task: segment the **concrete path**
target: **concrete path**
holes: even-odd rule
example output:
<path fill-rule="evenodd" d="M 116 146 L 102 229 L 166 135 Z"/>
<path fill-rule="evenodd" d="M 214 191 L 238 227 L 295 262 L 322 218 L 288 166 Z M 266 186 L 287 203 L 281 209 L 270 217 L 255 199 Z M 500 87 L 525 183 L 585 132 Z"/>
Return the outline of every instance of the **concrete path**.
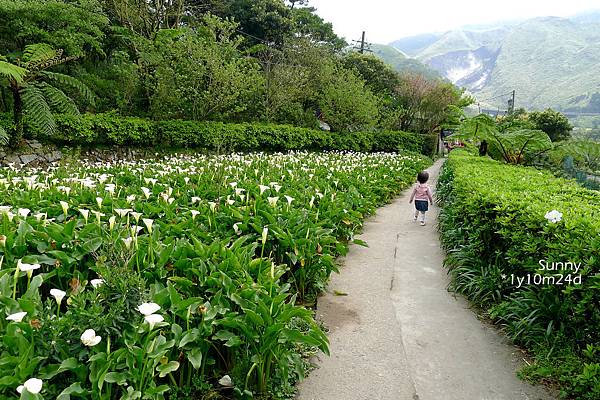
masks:
<path fill-rule="evenodd" d="M 437 207 L 429 208 L 426 227 L 413 222 L 414 205 L 407 203 L 411 192 L 407 191 L 393 203 L 382 208 L 365 225 L 361 239 L 368 243 L 369 247 L 352 246 L 339 275 L 332 276 L 328 292 L 318 301 L 317 316 L 329 329 L 331 356 L 318 355 L 317 369 L 299 386 L 298 400 L 543 400 L 556 398 L 541 387 L 534 387 L 519 380 L 516 374 L 520 359 L 519 350 L 512 346 L 492 328 L 479 321 L 464 299 L 455 297 L 446 290 L 448 279 L 442 264 L 444 257 L 437 234 Z M 442 159 L 430 168 L 430 186 L 434 189 Z M 333 291 L 346 292 L 348 296 L 335 296 Z"/>

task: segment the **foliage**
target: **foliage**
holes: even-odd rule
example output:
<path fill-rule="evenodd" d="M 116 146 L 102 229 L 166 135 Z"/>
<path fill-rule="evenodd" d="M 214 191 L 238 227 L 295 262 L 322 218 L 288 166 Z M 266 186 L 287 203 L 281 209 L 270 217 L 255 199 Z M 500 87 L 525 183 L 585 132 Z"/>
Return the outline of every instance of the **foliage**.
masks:
<path fill-rule="evenodd" d="M 81 145 L 108 145 L 165 146 L 176 148 L 197 148 L 220 152 L 231 151 L 256 151 L 260 150 L 277 151 L 310 149 L 351 150 L 364 152 L 379 151 L 391 152 L 405 150 L 430 154 L 428 141 L 421 135 L 396 131 L 335 133 L 286 125 L 264 124 L 227 124 L 216 122 L 202 122 L 177 120 L 156 122 L 148 119 L 128 117 L 119 117 L 112 114 L 87 114 L 78 116 L 64 115 L 56 116 L 58 129 L 51 135 L 47 135 L 42 132 L 33 132 L 37 138 L 62 144 Z"/>
<path fill-rule="evenodd" d="M 312 302 L 336 267 L 335 257 L 346 253 L 365 217 L 411 183 L 416 172 L 430 164 L 426 158 L 408 154 L 309 153 L 295 152 L 274 154 L 176 155 L 157 160 L 65 166 L 40 174 L 38 170 L 0 169 L 0 204 L 11 204 L 0 208 L 0 313 L 0 394 L 6 398 L 31 377 L 43 380 L 40 398 L 149 399 L 163 399 L 172 388 L 194 388 L 199 397 L 220 392 L 224 397 L 252 398 L 279 391 L 278 385 L 286 385 L 303 376 L 305 365 L 297 352 L 305 347 L 328 351 L 327 338 L 301 303 Z"/>
<path fill-rule="evenodd" d="M 19 145 L 22 139 L 24 129 L 23 114 L 26 113 L 30 124 L 37 129 L 47 135 L 51 135 L 55 128 L 55 122 L 52 112 L 71 114 L 78 114 L 79 111 L 73 99 L 61 90 L 58 86 L 68 87 L 72 90 L 78 91 L 87 102 L 93 104 L 94 95 L 83 83 L 68 75 L 47 71 L 53 67 L 63 64 L 74 59 L 69 57 L 63 57 L 63 50 L 57 50 L 46 44 L 33 44 L 25 46 L 24 52 L 11 55 L 15 60 L 13 64 L 8 62 L 6 57 L 0 58 L 0 76 L 7 78 L 0 83 L 11 91 L 13 98 L 13 112 L 15 129 L 11 139 L 11 144 L 14 148 Z"/>
<path fill-rule="evenodd" d="M 452 136 L 457 139 L 474 142 L 481 142 L 486 141 L 489 146 L 489 153 L 495 160 L 502 160 L 507 163 L 514 164 L 527 164 L 532 162 L 537 159 L 540 155 L 552 150 L 553 146 L 547 134 L 540 130 L 524 129 L 508 129 L 500 132 L 497 122 L 486 114 L 481 114 L 475 117 L 464 119 L 458 129 L 458 133 Z"/>
<path fill-rule="evenodd" d="M 510 338 L 534 352 L 541 365 L 548 365 L 542 360 L 552 360 L 545 375 L 560 383 L 569 394 L 581 399 L 596 399 L 600 377 L 596 372 L 600 353 L 586 352 L 589 347 L 597 346 L 600 340 L 600 315 L 598 307 L 598 274 L 600 266 L 596 251 L 600 229 L 598 222 L 600 194 L 581 188 L 575 183 L 532 168 L 504 165 L 490 159 L 469 155 L 457 150 L 452 152 L 440 178 L 438 192 L 443 208 L 440 218 L 441 239 L 449 255 L 445 263 L 451 278 L 451 288 L 466 296 L 489 313 L 494 320 L 503 325 Z M 577 263 L 580 269 L 547 270 L 543 265 L 554 263 Z M 563 215 L 554 219 L 547 213 L 555 209 Z M 559 367 L 562 359 L 570 359 L 568 366 Z M 520 286 L 517 278 L 526 280 Z"/>
<path fill-rule="evenodd" d="M 528 115 L 528 120 L 532 122 L 536 129 L 544 131 L 550 138 L 554 142 L 561 141 L 570 138 L 573 127 L 565 115 L 557 111 L 550 109 L 546 109 L 545 111 L 539 112 L 540 111 L 533 112 Z"/>
<path fill-rule="evenodd" d="M 148 68 L 154 71 L 150 104 L 151 115 L 157 119 L 224 120 L 233 120 L 247 110 L 262 83 L 257 63 L 242 57 L 236 49 L 240 41 L 232 37 L 236 25 L 208 17 L 205 21 L 205 29 L 200 31 L 188 29 L 170 30 L 161 30 L 157 35 L 152 47 L 144 58 L 151 61 Z"/>
<path fill-rule="evenodd" d="M 73 1 L 63 0 L 33 1 L 27 0 L 0 0 L 0 18 L 3 22 L 0 26 L 0 54 L 24 51 L 26 46 L 40 43 L 44 43 L 54 48 L 64 49 L 66 55 L 81 57 L 88 54 L 99 56 L 104 54 L 104 48 L 105 30 L 108 24 L 108 19 L 103 13 L 96 0 L 77 0 Z"/>

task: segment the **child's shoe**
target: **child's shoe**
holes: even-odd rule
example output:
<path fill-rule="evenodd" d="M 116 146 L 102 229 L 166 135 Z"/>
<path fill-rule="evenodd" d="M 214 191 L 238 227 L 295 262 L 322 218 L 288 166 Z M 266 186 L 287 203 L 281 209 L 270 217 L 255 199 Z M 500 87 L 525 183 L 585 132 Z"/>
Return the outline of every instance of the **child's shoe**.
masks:
<path fill-rule="evenodd" d="M 426 225 L 425 224 L 425 221 L 421 221 L 420 224 L 422 226 Z"/>

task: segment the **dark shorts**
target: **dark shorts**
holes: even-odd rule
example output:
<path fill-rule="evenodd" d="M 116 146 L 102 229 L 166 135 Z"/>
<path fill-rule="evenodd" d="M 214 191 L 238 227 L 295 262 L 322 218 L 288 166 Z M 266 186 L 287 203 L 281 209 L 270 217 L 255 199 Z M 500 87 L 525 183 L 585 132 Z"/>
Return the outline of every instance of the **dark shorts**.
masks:
<path fill-rule="evenodd" d="M 424 200 L 415 200 L 415 206 L 417 211 L 425 212 L 428 211 L 428 201 Z"/>

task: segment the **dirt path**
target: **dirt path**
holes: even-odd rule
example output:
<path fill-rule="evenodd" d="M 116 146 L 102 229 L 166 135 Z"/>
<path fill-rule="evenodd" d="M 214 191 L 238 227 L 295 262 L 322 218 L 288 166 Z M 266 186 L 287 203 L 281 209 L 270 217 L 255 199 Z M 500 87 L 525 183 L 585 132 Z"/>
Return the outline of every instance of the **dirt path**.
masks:
<path fill-rule="evenodd" d="M 442 265 L 444 255 L 439 245 L 436 222 L 438 211 L 434 205 L 427 214 L 427 225 L 423 227 L 412 221 L 414 206 L 408 203 L 409 190 L 393 203 L 381 209 L 365 225 L 361 239 L 367 241 L 370 247 L 352 246 L 340 274 L 333 276 L 327 294 L 319 299 L 317 315 L 330 330 L 331 356 L 318 355 L 318 368 L 300 385 L 298 399 L 303 400 L 522 400 L 555 399 L 543 387 L 533 387 L 519 380 L 515 374 L 520 361 L 519 352 L 494 330 L 478 320 L 464 299 L 455 297 L 446 290 L 448 279 Z M 434 189 L 442 159 L 429 169 L 431 174 L 430 185 Z M 348 294 L 335 297 L 334 290 Z"/>

